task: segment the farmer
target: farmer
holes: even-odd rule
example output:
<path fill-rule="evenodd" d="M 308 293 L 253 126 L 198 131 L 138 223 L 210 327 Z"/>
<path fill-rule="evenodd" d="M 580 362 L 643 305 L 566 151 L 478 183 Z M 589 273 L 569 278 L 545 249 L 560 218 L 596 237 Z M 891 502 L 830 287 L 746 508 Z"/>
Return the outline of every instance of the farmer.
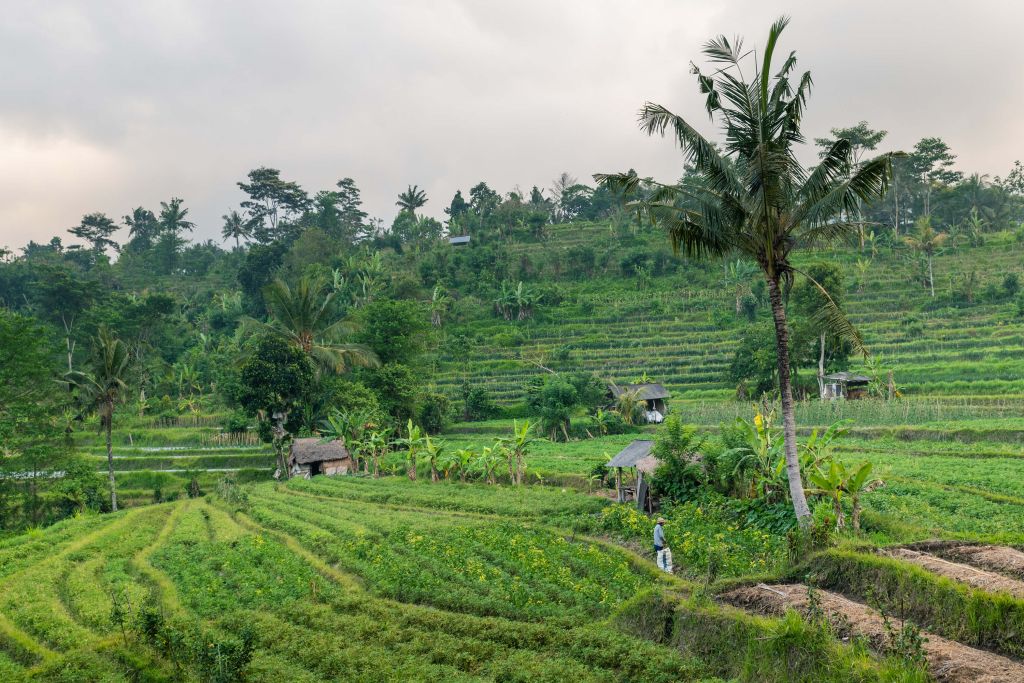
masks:
<path fill-rule="evenodd" d="M 666 544 L 665 535 L 663 526 L 666 522 L 665 518 L 659 517 L 654 528 L 654 548 L 656 555 L 657 566 L 664 571 L 671 574 L 673 571 L 671 551 Z"/>

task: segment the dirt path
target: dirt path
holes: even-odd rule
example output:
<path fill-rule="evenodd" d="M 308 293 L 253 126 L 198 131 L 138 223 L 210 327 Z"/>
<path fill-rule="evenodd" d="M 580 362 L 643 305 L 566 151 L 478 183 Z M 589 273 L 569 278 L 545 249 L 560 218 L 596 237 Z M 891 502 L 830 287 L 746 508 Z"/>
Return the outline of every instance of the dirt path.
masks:
<path fill-rule="evenodd" d="M 1024 665 L 1003 657 L 930 634 L 921 632 L 928 640 L 924 646 L 930 672 L 939 683 L 1019 683 L 1024 680 Z M 866 637 L 874 649 L 883 650 L 887 642 L 882 619 L 878 613 L 865 605 L 824 590 L 815 590 L 820 602 L 820 607 L 837 627 L 841 635 L 860 635 Z M 730 604 L 751 611 L 773 616 L 781 616 L 788 607 L 806 614 L 808 607 L 808 587 L 802 584 L 774 585 L 759 584 L 730 591 L 718 597 Z"/>
<path fill-rule="evenodd" d="M 936 555 L 907 548 L 895 548 L 882 551 L 884 555 L 915 564 L 929 571 L 989 592 L 1006 592 L 1018 598 L 1024 598 L 1024 581 L 981 569 L 974 566 L 952 561 Z"/>
<path fill-rule="evenodd" d="M 952 547 L 941 553 L 951 559 L 955 559 L 988 570 L 1015 577 L 1024 581 L 1024 552 L 1006 546 L 976 545 L 964 545 Z"/>

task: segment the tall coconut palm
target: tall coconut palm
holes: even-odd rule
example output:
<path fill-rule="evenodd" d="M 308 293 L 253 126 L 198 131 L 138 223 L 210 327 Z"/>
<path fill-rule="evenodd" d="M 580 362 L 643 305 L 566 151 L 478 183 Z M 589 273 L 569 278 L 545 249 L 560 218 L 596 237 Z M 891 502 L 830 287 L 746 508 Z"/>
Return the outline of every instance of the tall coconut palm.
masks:
<path fill-rule="evenodd" d="M 854 214 L 859 202 L 882 196 L 891 176 L 891 154 L 856 163 L 850 141 L 839 138 L 825 151 L 818 166 L 808 172 L 797 159 L 796 147 L 805 141 L 800 127 L 812 81 L 809 71 L 795 79 L 796 55 L 790 52 L 781 65 L 773 65 L 774 49 L 789 20 L 783 17 L 773 24 L 761 57 L 751 65 L 739 39 L 734 43 L 722 36 L 707 42 L 703 52 L 715 67 L 709 75 L 693 67 L 709 116 L 720 123 L 725 138 L 722 151 L 684 119 L 658 104 L 646 103 L 639 113 L 640 128 L 649 135 L 673 135 L 699 182 L 670 185 L 652 183 L 653 191 L 630 202 L 642 215 L 667 231 L 675 249 L 695 258 L 720 258 L 731 254 L 757 262 L 766 280 L 775 326 L 788 484 L 796 516 L 805 525 L 810 518 L 798 460 L 789 350 L 789 335 L 782 289 L 791 283 L 796 269 L 790 260 L 795 249 L 832 244 L 859 234 L 860 223 L 843 218 Z M 864 349 L 858 334 L 823 289 L 826 306 L 822 313 L 836 332 L 850 337 L 858 351 Z M 635 197 L 644 182 L 633 171 L 623 174 L 594 176 L 599 182 Z"/>
<path fill-rule="evenodd" d="M 353 331 L 350 324 L 336 315 L 333 306 L 334 293 L 327 291 L 324 281 L 314 278 L 302 277 L 294 289 L 282 280 L 276 279 L 264 289 L 263 294 L 269 310 L 271 323 L 262 323 L 250 318 L 246 319 L 246 323 L 281 337 L 311 357 L 321 369 L 339 373 L 346 371 L 350 366 L 374 367 L 380 363 L 376 355 L 369 347 L 361 344 L 346 343 L 342 340 Z"/>
<path fill-rule="evenodd" d="M 115 336 L 105 327 L 101 327 L 94 339 L 87 371 L 70 371 L 64 376 L 67 383 L 76 389 L 81 400 L 99 415 L 101 426 L 105 433 L 111 506 L 112 511 L 118 511 L 112 449 L 112 423 L 116 405 L 122 391 L 127 389 L 126 381 L 130 362 L 130 354 L 127 345 Z"/>
<path fill-rule="evenodd" d="M 930 215 L 923 215 L 915 221 L 915 229 L 912 234 L 905 236 L 904 240 L 910 248 L 920 253 L 925 257 L 927 264 L 928 281 L 931 297 L 935 297 L 933 262 L 934 255 L 946 241 L 948 234 L 936 231 L 932 225 Z"/>
<path fill-rule="evenodd" d="M 428 200 L 424 191 L 420 189 L 416 185 L 408 186 L 407 190 L 399 194 L 396 204 L 402 211 L 407 211 L 415 216 L 417 210 L 426 204 Z"/>
<path fill-rule="evenodd" d="M 240 243 L 241 239 L 249 239 L 252 235 L 250 224 L 237 210 L 233 210 L 222 216 L 224 223 L 222 230 L 222 236 L 224 240 L 234 239 L 236 243 L 236 249 L 240 247 Z"/>

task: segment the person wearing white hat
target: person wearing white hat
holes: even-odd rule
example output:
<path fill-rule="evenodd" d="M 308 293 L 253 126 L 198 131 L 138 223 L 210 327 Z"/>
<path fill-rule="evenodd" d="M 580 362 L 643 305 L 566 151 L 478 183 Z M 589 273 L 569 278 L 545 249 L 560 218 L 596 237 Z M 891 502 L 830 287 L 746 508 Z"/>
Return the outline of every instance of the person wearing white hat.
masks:
<path fill-rule="evenodd" d="M 654 528 L 654 547 L 658 568 L 668 573 L 673 573 L 672 558 L 671 551 L 667 545 L 663 525 L 667 522 L 663 517 L 659 517 Z"/>

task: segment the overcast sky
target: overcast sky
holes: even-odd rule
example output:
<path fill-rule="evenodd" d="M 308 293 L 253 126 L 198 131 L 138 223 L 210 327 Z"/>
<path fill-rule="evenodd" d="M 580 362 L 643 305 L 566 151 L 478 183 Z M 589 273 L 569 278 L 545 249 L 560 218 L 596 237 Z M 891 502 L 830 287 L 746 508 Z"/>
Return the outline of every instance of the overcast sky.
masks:
<path fill-rule="evenodd" d="M 1024 54 L 1021 44 L 1024 4 L 1013 1 L 840 1 L 596 0 L 225 1 L 4 1 L 0 32 L 0 246 L 16 247 L 63 233 L 86 213 L 100 210 L 118 219 L 138 204 L 157 210 L 160 200 L 181 196 L 197 222 L 196 238 L 219 237 L 222 215 L 244 198 L 235 183 L 256 166 L 271 165 L 312 193 L 350 175 L 362 189 L 366 210 L 391 224 L 396 193 L 414 183 L 428 192 L 427 213 L 440 217 L 455 191 L 485 180 L 502 194 L 515 187 L 546 186 L 563 170 L 587 181 L 593 172 L 628 169 L 666 179 L 677 178 L 681 162 L 670 142 L 645 139 L 635 127 L 636 110 L 646 99 L 666 105 L 712 132 L 688 67 L 706 40 L 720 33 L 743 35 L 749 46 L 761 46 L 771 21 L 782 13 L 793 16 L 781 48 L 798 52 L 800 70 L 811 69 L 816 83 L 805 122 L 811 137 L 863 119 L 890 132 L 887 148 L 908 148 L 922 136 L 941 136 L 952 146 L 962 170 L 1004 175 L 1024 151 Z"/>

